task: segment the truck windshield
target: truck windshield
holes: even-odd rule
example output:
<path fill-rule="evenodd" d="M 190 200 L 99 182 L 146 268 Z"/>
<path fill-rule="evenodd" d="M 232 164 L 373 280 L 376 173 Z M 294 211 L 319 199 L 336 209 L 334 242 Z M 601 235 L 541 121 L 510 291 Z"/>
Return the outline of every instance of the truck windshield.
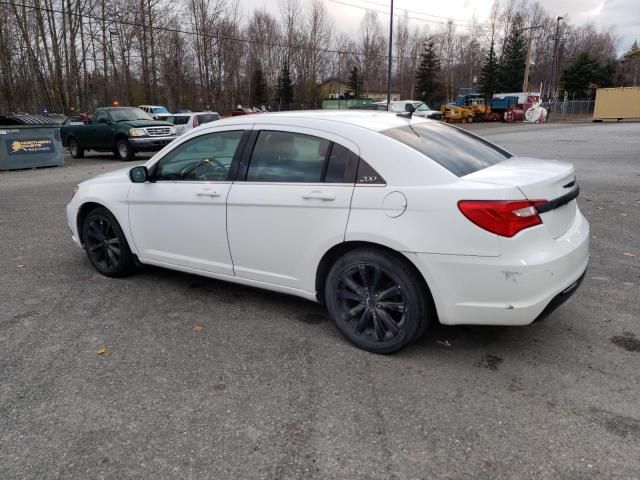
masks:
<path fill-rule="evenodd" d="M 512 155 L 499 147 L 463 130 L 436 121 L 426 121 L 418 123 L 410 123 L 406 126 L 398 127 L 382 131 L 381 133 L 402 143 L 418 151 L 459 177 L 472 173 L 510 158 Z"/>
<path fill-rule="evenodd" d="M 125 121 L 144 120 L 152 120 L 154 119 L 142 110 L 138 108 L 120 108 L 118 109 L 114 109 L 109 112 L 111 117 L 112 121 L 117 122 Z"/>

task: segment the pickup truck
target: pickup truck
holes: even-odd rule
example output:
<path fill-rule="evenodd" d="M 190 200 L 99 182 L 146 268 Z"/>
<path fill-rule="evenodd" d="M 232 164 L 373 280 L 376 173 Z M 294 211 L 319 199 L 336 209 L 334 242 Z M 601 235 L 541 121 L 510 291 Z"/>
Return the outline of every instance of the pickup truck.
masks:
<path fill-rule="evenodd" d="M 132 160 L 136 152 L 150 152 L 159 150 L 176 138 L 176 129 L 171 123 L 154 120 L 146 113 L 139 108 L 131 107 L 106 107 L 96 109 L 90 124 L 82 125 L 65 125 L 61 127 L 61 134 L 63 145 L 68 148 L 73 158 L 82 158 L 86 150 L 113 152 L 116 157 L 124 161 Z"/>

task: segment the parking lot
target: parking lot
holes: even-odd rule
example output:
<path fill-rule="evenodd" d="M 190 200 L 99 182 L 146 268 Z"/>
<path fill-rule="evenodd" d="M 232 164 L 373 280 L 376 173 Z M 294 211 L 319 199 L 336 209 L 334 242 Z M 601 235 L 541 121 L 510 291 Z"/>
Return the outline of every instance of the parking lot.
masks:
<path fill-rule="evenodd" d="M 473 125 L 468 128 L 520 155 L 565 159 L 575 163 L 582 192 L 578 203 L 592 225 L 591 262 L 585 281 L 574 297 L 543 322 L 526 327 L 435 327 L 416 343 L 396 355 L 382 356 L 361 351 L 348 344 L 328 321 L 321 306 L 291 297 L 156 268 L 144 268 L 125 280 L 99 276 L 71 240 L 64 209 L 75 184 L 96 174 L 128 166 L 106 155 L 89 155 L 83 160 L 66 159 L 65 167 L 0 173 L 0 479 L 79 478 L 276 479 L 293 478 L 342 479 L 639 479 L 640 467 L 640 123 L 590 124 Z"/>

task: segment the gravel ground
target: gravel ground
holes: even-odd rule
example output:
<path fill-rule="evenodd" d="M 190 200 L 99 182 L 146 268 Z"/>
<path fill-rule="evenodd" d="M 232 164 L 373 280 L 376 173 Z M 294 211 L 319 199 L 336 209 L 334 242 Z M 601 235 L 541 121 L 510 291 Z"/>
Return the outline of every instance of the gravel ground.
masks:
<path fill-rule="evenodd" d="M 83 253 L 71 243 L 64 210 L 73 186 L 84 178 L 123 166 L 105 155 L 68 162 L 65 167 L 0 174 L 0 479 L 143 479 L 298 479 L 640 479 L 640 123 L 617 124 L 475 125 L 468 127 L 519 154 L 574 161 L 582 191 L 579 203 L 592 225 L 592 260 L 586 279 L 574 297 L 544 322 L 520 328 L 438 327 L 398 355 L 380 356 L 357 350 L 342 339 L 319 306 L 299 299 L 150 267 L 127 279 L 109 279 L 94 273 Z"/>

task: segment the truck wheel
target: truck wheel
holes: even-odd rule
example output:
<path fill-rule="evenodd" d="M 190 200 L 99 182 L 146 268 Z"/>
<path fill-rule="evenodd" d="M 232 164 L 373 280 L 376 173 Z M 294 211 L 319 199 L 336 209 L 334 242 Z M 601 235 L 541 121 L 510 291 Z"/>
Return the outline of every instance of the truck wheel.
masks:
<path fill-rule="evenodd" d="M 72 138 L 72 139 L 69 140 L 68 144 L 68 148 L 72 157 L 76 159 L 83 158 L 84 154 L 84 149 L 81 148 L 76 140 Z"/>
<path fill-rule="evenodd" d="M 127 139 L 121 139 L 116 142 L 116 151 L 117 157 L 122 161 L 129 161 L 133 160 L 135 153 Z"/>

